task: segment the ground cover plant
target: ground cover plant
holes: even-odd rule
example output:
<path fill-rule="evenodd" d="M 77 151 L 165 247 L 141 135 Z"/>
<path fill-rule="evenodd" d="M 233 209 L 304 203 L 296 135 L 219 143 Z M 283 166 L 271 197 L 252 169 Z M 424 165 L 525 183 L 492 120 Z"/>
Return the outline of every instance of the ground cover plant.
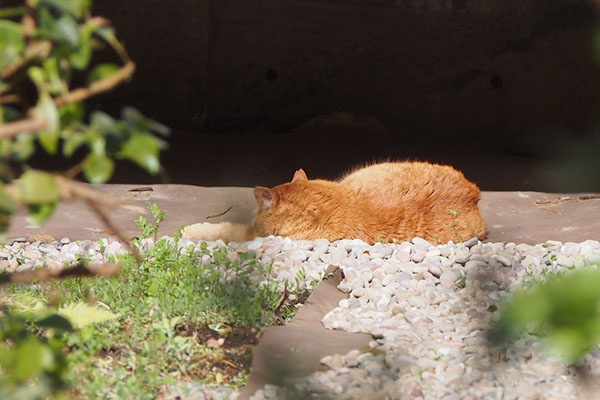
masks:
<path fill-rule="evenodd" d="M 155 398 L 168 392 L 169 385 L 193 380 L 211 384 L 243 385 L 247 380 L 253 347 L 264 326 L 283 322 L 294 314 L 296 301 L 307 297 L 299 275 L 295 282 L 279 282 L 271 278 L 271 266 L 259 263 L 252 253 L 230 253 L 225 246 L 211 251 L 205 243 L 188 247 L 182 246 L 180 237 L 155 239 L 158 224 L 165 215 L 152 205 L 153 221 L 149 222 L 142 216 L 137 222 L 144 234 L 132 244 L 140 250 L 141 263 L 130 254 L 118 255 L 118 261 L 122 272 L 115 278 L 75 278 L 42 284 L 22 285 L 13 284 L 1 292 L 3 303 L 9 304 L 0 320 L 0 324 L 19 318 L 29 321 L 24 335 L 36 342 L 36 350 L 50 344 L 55 351 L 60 369 L 55 381 L 44 378 L 53 370 L 17 379 L 13 373 L 5 398 L 37 398 L 23 395 L 23 391 L 37 385 L 49 392 L 73 394 L 85 398 Z M 11 377 L 2 360 L 0 347 L 1 377 L 8 381 Z M 51 317 L 61 322 L 55 326 L 43 321 Z M 58 390 L 69 387 L 67 392 Z"/>

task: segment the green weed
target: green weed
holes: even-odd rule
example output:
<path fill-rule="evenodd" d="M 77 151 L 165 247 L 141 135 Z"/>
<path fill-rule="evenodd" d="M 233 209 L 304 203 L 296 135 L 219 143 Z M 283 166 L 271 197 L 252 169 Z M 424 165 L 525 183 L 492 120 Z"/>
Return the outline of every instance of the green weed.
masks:
<path fill-rule="evenodd" d="M 127 254 L 116 257 L 122 268 L 117 278 L 75 278 L 43 285 L 11 285 L 5 295 L 21 304 L 28 298 L 27 308 L 36 303 L 46 310 L 59 310 L 67 306 L 86 303 L 102 309 L 115 318 L 86 325 L 66 335 L 66 359 L 70 367 L 64 379 L 70 383 L 76 396 L 87 398 L 154 398 L 163 395 L 169 384 L 191 380 L 237 386 L 245 384 L 248 376 L 252 350 L 263 327 L 289 320 L 296 310 L 296 304 L 306 298 L 307 292 L 303 286 L 304 270 L 299 271 L 292 282 L 274 280 L 272 265 L 262 265 L 252 253 L 237 253 L 222 247 L 210 250 L 205 242 L 196 246 L 182 247 L 180 232 L 173 238 L 156 239 L 159 226 L 166 214 L 150 204 L 153 222 L 137 219 L 143 235 L 132 244 L 143 250 L 141 264 L 137 263 L 132 255 Z M 141 246 L 147 238 L 153 239 L 153 244 Z"/>

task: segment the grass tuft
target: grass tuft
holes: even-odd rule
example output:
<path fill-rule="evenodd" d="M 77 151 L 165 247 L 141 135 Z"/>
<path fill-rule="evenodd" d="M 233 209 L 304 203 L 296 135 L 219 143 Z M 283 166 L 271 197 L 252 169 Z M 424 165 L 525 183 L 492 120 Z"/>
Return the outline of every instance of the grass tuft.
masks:
<path fill-rule="evenodd" d="M 55 311 L 83 303 L 106 311 L 106 315 L 116 316 L 102 322 L 87 323 L 67 335 L 66 350 L 69 367 L 66 378 L 76 396 L 92 398 L 155 398 L 164 394 L 170 384 L 193 381 L 211 384 L 244 385 L 247 381 L 253 346 L 257 341 L 263 327 L 288 321 L 295 312 L 297 303 L 306 299 L 308 291 L 303 287 L 303 270 L 292 283 L 274 279 L 272 265 L 264 265 L 251 253 L 237 253 L 222 247 L 211 250 L 206 243 L 184 247 L 179 233 L 172 238 L 157 239 L 158 226 L 165 216 L 155 205 L 150 205 L 154 222 L 138 220 L 143 235 L 132 244 L 141 250 L 142 260 L 140 264 L 129 254 L 115 256 L 107 253 L 106 242 L 100 241 L 106 260 L 119 262 L 123 267 L 117 278 L 77 278 L 45 284 L 11 285 L 1 296 L 0 303 L 10 303 L 13 310 L 35 307 Z"/>

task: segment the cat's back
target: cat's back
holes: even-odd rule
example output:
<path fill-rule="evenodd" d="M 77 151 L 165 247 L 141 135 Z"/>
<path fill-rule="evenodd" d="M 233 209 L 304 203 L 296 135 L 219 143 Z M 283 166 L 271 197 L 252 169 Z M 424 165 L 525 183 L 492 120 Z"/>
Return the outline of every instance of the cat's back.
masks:
<path fill-rule="evenodd" d="M 450 198 L 459 197 L 464 200 L 477 202 L 480 198 L 480 192 L 476 185 L 468 181 L 462 173 L 450 166 L 420 162 L 387 162 L 371 165 L 355 170 L 340 180 L 340 184 L 360 194 L 365 195 L 381 203 L 386 203 L 390 201 L 396 201 L 400 198 L 415 200 L 433 198 Z"/>
<path fill-rule="evenodd" d="M 486 234 L 485 224 L 479 212 L 477 203 L 480 199 L 480 190 L 475 184 L 467 180 L 462 173 L 452 167 L 424 162 L 388 162 L 365 167 L 350 173 L 338 183 L 353 192 L 357 198 L 367 199 L 372 211 L 371 215 L 376 217 L 381 216 L 378 235 L 406 240 L 418 236 L 434 242 L 446 242 L 450 240 L 464 240 L 475 236 L 483 240 Z"/>

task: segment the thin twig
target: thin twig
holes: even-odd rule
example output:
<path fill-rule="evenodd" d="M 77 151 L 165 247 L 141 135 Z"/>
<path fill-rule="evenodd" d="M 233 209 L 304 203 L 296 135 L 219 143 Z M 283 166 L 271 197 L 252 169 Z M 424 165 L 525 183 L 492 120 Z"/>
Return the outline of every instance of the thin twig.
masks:
<path fill-rule="evenodd" d="M 69 179 L 73 179 L 74 178 L 82 172 L 84 171 L 86 163 L 85 159 L 63 172 L 63 176 L 64 176 Z"/>
<path fill-rule="evenodd" d="M 121 58 L 122 62 L 126 64 L 131 62 L 131 60 L 123 44 L 115 37 L 113 37 L 113 40 L 108 42 L 119 56 Z"/>
<path fill-rule="evenodd" d="M 44 129 L 48 123 L 48 119 L 45 117 L 40 118 L 36 117 L 30 117 L 32 118 L 23 119 L 12 122 L 10 122 L 0 125 L 0 138 L 7 138 L 16 136 L 23 132 L 35 132 Z"/>
<path fill-rule="evenodd" d="M 18 272 L 0 274 L 0 285 L 4 285 L 10 283 L 22 283 L 34 281 L 46 282 L 52 280 L 61 280 L 70 277 L 93 277 L 98 276 L 109 277 L 118 274 L 120 270 L 120 264 L 88 265 L 86 266 L 81 263 L 69 268 L 56 269 L 46 268 L 34 271 Z"/>
<path fill-rule="evenodd" d="M 4 68 L 0 73 L 3 80 L 7 80 L 19 71 L 24 69 L 37 59 L 40 58 L 45 58 L 49 55 L 52 50 L 52 43 L 49 41 L 34 41 L 29 44 L 25 50 L 25 58 L 21 61 L 17 63 L 13 63 Z"/>
<path fill-rule="evenodd" d="M 112 222 L 108 216 L 95 200 L 91 198 L 85 198 L 84 200 L 92 211 L 101 219 L 104 224 L 111 232 L 115 236 L 125 245 L 134 257 L 139 264 L 143 260 L 137 249 L 132 246 L 127 238 Z"/>
<path fill-rule="evenodd" d="M 103 92 L 111 90 L 133 74 L 135 70 L 135 64 L 132 62 L 128 62 L 116 72 L 105 78 L 94 82 L 87 87 L 76 89 L 70 92 L 55 98 L 54 100 L 57 107 L 63 106 L 67 104 L 79 102 Z"/>
<path fill-rule="evenodd" d="M 3 80 L 7 80 L 18 71 L 24 67 L 24 66 L 30 62 L 30 60 L 24 60 L 23 62 L 17 63 L 12 63 L 6 67 L 1 71 L 0 76 Z"/>
<path fill-rule="evenodd" d="M 55 180 L 59 188 L 62 200 L 72 200 L 76 198 L 83 200 L 111 232 L 115 236 L 125 245 L 139 264 L 142 259 L 138 251 L 132 246 L 127 238 L 112 222 L 104 210 L 102 210 L 101 206 L 115 207 L 119 205 L 119 201 L 102 193 L 90 188 L 88 184 L 75 181 L 60 175 L 55 175 Z M 5 191 L 10 197 L 15 197 L 16 191 L 18 190 L 14 183 L 5 186 Z"/>
<path fill-rule="evenodd" d="M 21 20 L 21 25 L 23 34 L 27 37 L 32 37 L 35 33 L 37 26 L 37 24 L 34 18 L 31 14 L 24 14 Z"/>
<path fill-rule="evenodd" d="M 74 198 L 78 198 L 84 200 L 92 200 L 96 203 L 111 207 L 115 207 L 119 205 L 119 202 L 112 197 L 106 195 L 91 188 L 88 184 L 76 181 L 60 175 L 55 175 L 56 182 L 60 189 L 62 198 L 65 200 L 71 200 Z"/>
<path fill-rule="evenodd" d="M 70 201 L 76 198 L 83 199 L 81 200 L 91 199 L 97 203 L 110 207 L 116 207 L 120 204 L 118 200 L 93 189 L 92 190 L 88 184 L 76 181 L 60 175 L 54 175 L 55 181 L 59 188 L 62 200 Z M 4 191 L 11 197 L 16 198 L 18 194 L 19 189 L 16 182 L 11 182 L 11 183 L 4 185 Z"/>
<path fill-rule="evenodd" d="M 280 322 L 285 323 L 285 320 L 281 314 L 280 309 L 289 295 L 289 292 L 287 288 L 287 282 L 288 281 L 284 282 L 284 289 L 274 309 L 274 312 L 280 321 Z"/>
<path fill-rule="evenodd" d="M 110 25 L 110 21 L 107 19 L 103 17 L 92 17 L 85 22 L 88 23 L 92 23 L 99 27 L 103 27 L 108 26 Z"/>
<path fill-rule="evenodd" d="M 212 215 L 207 216 L 206 219 L 219 217 L 224 215 L 230 211 L 233 207 L 233 205 L 228 208 L 228 209 L 223 212 L 218 214 Z"/>
<path fill-rule="evenodd" d="M 220 361 L 228 365 L 233 368 L 238 369 L 240 368 L 237 365 L 226 359 L 223 359 Z"/>
<path fill-rule="evenodd" d="M 0 96 L 0 105 L 5 104 L 17 104 L 21 102 L 21 100 L 18 95 L 14 94 L 8 94 L 6 95 Z"/>

